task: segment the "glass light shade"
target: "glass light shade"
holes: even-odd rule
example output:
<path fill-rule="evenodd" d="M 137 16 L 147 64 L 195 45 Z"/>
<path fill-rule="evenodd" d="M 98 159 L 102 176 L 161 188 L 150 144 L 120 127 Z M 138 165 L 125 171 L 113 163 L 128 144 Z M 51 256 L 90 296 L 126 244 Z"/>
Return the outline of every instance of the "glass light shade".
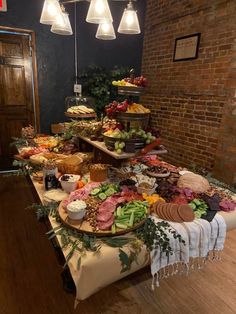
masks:
<path fill-rule="evenodd" d="M 134 9 L 132 3 L 129 3 L 127 7 L 124 11 L 120 24 L 118 30 L 119 33 L 128 34 L 137 34 L 141 33 L 140 28 L 139 22 L 138 18 L 137 13 Z"/>
<path fill-rule="evenodd" d="M 56 20 L 56 18 L 62 11 L 58 0 L 45 0 L 41 16 L 40 21 L 40 23 L 48 25 L 52 25 Z"/>
<path fill-rule="evenodd" d="M 51 28 L 51 32 L 61 35 L 72 35 L 73 33 L 70 22 L 69 17 L 69 15 L 65 12 L 64 14 L 64 12 L 57 16 L 56 21 L 52 26 Z"/>
<path fill-rule="evenodd" d="M 97 31 L 96 36 L 97 39 L 106 40 L 111 40 L 116 39 L 115 31 L 114 30 L 113 23 L 111 22 L 107 22 L 99 24 Z"/>
<path fill-rule="evenodd" d="M 86 19 L 87 22 L 90 23 L 99 24 L 105 22 L 113 22 L 113 20 L 109 6 L 107 0 L 91 0 L 91 1 Z"/>

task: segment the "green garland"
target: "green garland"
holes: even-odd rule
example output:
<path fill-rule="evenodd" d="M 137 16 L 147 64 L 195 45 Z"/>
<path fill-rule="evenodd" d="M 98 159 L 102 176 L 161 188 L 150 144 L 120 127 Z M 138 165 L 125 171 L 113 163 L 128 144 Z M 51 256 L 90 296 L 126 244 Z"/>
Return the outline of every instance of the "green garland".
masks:
<path fill-rule="evenodd" d="M 70 248 L 69 252 L 66 258 L 65 267 L 76 251 L 79 252 L 79 258 L 77 262 L 77 267 L 80 267 L 82 257 L 85 256 L 87 251 L 98 253 L 103 243 L 113 248 L 119 249 L 119 257 L 121 264 L 121 273 L 130 270 L 133 263 L 138 263 L 138 256 L 144 244 L 149 252 L 150 251 L 159 246 L 161 250 L 161 252 L 167 255 L 173 254 L 167 233 L 169 233 L 176 239 L 183 243 L 184 243 L 181 237 L 168 223 L 163 221 L 156 223 L 149 217 L 144 224 L 135 231 L 128 237 L 123 236 L 105 237 L 97 237 L 82 233 L 65 225 L 62 223 L 57 210 L 58 206 L 58 203 L 50 203 L 49 205 L 33 204 L 30 208 L 36 209 L 37 218 L 40 220 L 50 216 L 56 219 L 59 224 L 59 226 L 47 232 L 49 239 L 60 236 L 62 249 Z"/>
<path fill-rule="evenodd" d="M 12 146 L 16 146 L 17 148 L 21 147 L 25 147 L 29 146 L 29 144 L 26 138 L 22 138 L 12 137 L 12 141 L 13 140 L 10 144 L 11 148 Z M 36 147 L 36 144 L 35 145 Z"/>
<path fill-rule="evenodd" d="M 34 164 L 27 160 L 14 160 L 12 164 L 14 167 L 18 167 L 20 168 L 15 171 L 5 175 L 6 176 L 18 176 L 22 175 L 25 176 L 34 174 L 39 171 L 42 171 L 43 167 L 43 165 L 38 165 Z"/>

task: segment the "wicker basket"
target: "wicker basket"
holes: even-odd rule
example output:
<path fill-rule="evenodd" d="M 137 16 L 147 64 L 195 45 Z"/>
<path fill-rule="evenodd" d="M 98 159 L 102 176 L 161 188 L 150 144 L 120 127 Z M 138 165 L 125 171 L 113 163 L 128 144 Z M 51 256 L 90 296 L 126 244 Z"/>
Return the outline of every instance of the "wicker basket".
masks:
<path fill-rule="evenodd" d="M 58 170 L 63 174 L 78 174 L 83 175 L 89 172 L 89 166 L 91 162 L 91 158 L 86 159 L 88 160 L 83 160 L 81 157 L 73 155 L 74 156 L 69 157 L 62 161 L 58 164 Z"/>

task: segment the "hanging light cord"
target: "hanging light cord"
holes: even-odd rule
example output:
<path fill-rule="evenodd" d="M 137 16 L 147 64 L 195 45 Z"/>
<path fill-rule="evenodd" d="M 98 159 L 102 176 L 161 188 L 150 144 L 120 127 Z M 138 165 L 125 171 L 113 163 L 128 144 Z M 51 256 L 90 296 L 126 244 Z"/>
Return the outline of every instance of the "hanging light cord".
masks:
<path fill-rule="evenodd" d="M 77 42 L 77 2 L 75 2 L 74 5 L 75 8 L 74 13 L 74 43 L 75 60 L 75 82 L 77 85 L 78 81 L 78 59 Z"/>

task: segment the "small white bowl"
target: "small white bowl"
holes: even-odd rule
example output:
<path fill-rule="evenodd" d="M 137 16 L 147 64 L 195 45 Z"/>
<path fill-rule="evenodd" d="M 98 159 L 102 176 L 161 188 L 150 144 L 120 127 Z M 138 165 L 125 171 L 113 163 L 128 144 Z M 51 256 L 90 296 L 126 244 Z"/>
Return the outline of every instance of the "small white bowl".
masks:
<path fill-rule="evenodd" d="M 83 201 L 78 200 L 70 203 L 67 207 L 67 209 L 68 217 L 73 220 L 82 220 L 86 213 L 86 208 L 87 206 L 85 202 Z"/>
<path fill-rule="evenodd" d="M 59 178 L 59 180 L 61 184 L 62 188 L 65 192 L 70 193 L 75 190 L 76 190 L 77 184 L 77 183 L 80 179 L 80 175 L 66 174 L 65 174 Z M 63 176 L 70 176 L 70 180 L 67 181 L 63 180 Z"/>
<path fill-rule="evenodd" d="M 147 193 L 145 194 L 150 195 L 154 194 L 156 189 L 158 185 L 156 184 L 152 187 L 154 188 L 149 188 L 149 189 L 141 187 L 137 184 L 136 187 L 137 185 L 137 192 L 140 194 Z"/>
<path fill-rule="evenodd" d="M 68 216 L 69 218 L 73 220 L 82 220 L 86 213 L 86 209 L 80 210 L 77 212 L 71 211 L 68 209 L 67 208 Z"/>

